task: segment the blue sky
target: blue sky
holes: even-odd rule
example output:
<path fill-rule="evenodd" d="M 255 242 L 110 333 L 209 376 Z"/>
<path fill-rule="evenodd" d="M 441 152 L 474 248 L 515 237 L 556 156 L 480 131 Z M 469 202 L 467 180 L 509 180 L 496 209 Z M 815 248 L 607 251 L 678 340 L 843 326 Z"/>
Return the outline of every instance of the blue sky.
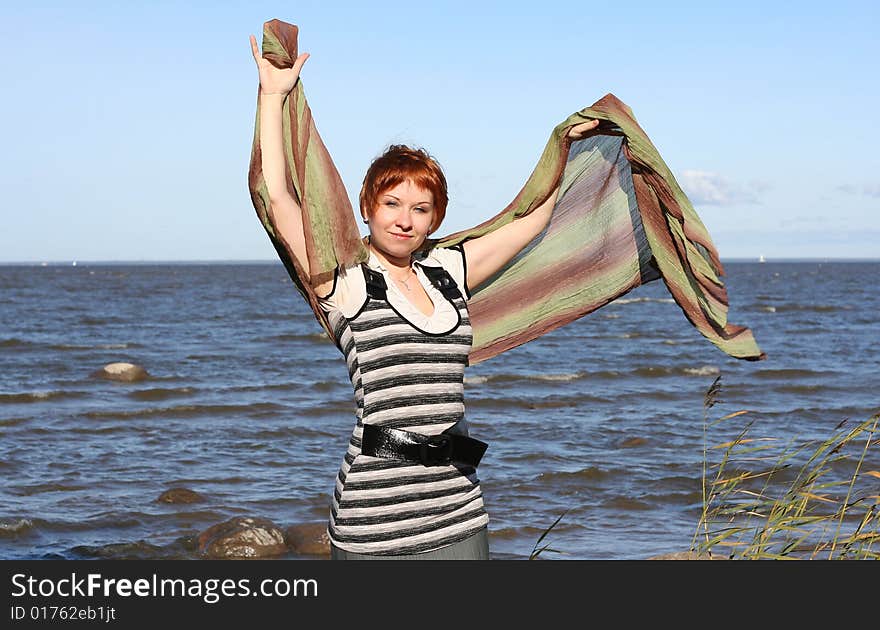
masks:
<path fill-rule="evenodd" d="M 5 89 L 0 104 L 5 149 L 0 157 L 3 229 L 0 233 L 0 261 L 275 259 L 275 254 L 251 206 L 246 181 L 256 102 L 257 77 L 247 38 L 273 17 L 300 25 L 300 50 L 311 54 L 301 76 L 319 129 L 354 200 L 366 167 L 388 144 L 402 142 L 425 147 L 442 163 L 450 184 L 450 209 L 441 234 L 474 225 L 505 207 L 526 181 L 554 124 L 610 92 L 628 104 L 691 199 L 723 257 L 880 257 L 880 124 L 880 83 L 876 80 L 878 5 L 872 2 L 727 3 L 683 2 L 574 3 L 549 0 L 537 3 L 495 2 L 144 2 L 5 3 L 0 12 L 0 62 Z"/>

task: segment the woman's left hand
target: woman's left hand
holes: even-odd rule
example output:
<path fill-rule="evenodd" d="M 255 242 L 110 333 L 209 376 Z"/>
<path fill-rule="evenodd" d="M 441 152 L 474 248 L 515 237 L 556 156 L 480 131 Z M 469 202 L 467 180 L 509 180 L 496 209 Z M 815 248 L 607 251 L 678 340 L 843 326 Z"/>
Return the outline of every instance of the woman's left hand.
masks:
<path fill-rule="evenodd" d="M 567 136 L 570 138 L 576 140 L 583 138 L 588 132 L 593 130 L 599 126 L 599 120 L 593 120 L 587 122 L 578 124 L 569 129 Z"/>

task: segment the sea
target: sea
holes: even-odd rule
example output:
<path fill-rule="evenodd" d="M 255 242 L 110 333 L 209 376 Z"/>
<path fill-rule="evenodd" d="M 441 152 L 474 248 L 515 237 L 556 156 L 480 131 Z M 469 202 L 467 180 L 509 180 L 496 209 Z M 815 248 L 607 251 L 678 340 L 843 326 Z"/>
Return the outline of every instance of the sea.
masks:
<path fill-rule="evenodd" d="M 194 539 L 208 527 L 237 516 L 262 517 L 282 527 L 326 522 L 334 480 L 354 424 L 354 398 L 345 365 L 279 262 L 68 263 L 0 264 L 0 559 L 199 558 Z M 856 426 L 880 410 L 880 260 L 755 260 L 724 260 L 731 323 L 750 327 L 767 358 L 759 362 L 730 358 L 696 331 L 660 280 L 644 285 L 581 319 L 466 370 L 465 397 L 471 435 L 490 444 L 478 471 L 488 512 L 491 559 L 590 560 L 640 560 L 691 549 L 701 513 L 704 469 L 720 456 L 715 446 L 748 426 L 751 435 L 784 443 L 827 439 L 842 423 Z M 114 382 L 95 375 L 104 365 L 129 361 L 145 368 L 148 377 L 136 382 Z M 171 488 L 187 488 L 202 495 L 200 503 L 168 504 L 157 499 Z M 877 444 L 866 453 L 863 470 L 880 470 Z M 277 559 L 319 559 L 290 553 Z"/>

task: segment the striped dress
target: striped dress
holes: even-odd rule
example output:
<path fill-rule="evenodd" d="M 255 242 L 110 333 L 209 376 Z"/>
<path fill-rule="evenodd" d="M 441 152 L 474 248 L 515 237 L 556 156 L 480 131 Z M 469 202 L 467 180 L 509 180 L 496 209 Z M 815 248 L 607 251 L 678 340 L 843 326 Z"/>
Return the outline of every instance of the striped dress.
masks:
<path fill-rule="evenodd" d="M 373 424 L 427 434 L 437 434 L 459 423 L 457 430 L 468 433 L 464 419 L 463 376 L 473 338 L 467 308 L 466 270 L 462 248 L 434 249 L 412 266 L 436 308 L 431 316 L 424 315 L 405 298 L 376 257 L 371 255 L 365 267 L 385 277 L 386 299 L 368 293 L 364 270 L 358 265 L 337 274 L 331 294 L 320 299 L 348 366 L 357 407 L 355 426 L 337 476 L 328 525 L 328 536 L 334 545 L 348 552 L 378 555 L 410 555 L 436 550 L 466 539 L 489 525 L 476 468 L 450 464 L 431 466 L 361 454 L 362 425 Z M 446 298 L 427 278 L 421 265 L 445 268 L 461 290 L 460 297 Z"/>

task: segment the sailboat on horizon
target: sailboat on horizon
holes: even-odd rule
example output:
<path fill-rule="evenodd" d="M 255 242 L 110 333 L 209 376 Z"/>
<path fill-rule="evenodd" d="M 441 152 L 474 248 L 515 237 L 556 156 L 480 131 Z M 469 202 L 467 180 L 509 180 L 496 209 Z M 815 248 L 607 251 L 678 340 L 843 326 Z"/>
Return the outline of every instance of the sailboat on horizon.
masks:
<path fill-rule="evenodd" d="M 759 257 L 758 262 L 760 263 L 764 263 L 766 262 L 765 258 L 763 254 L 762 253 Z"/>

